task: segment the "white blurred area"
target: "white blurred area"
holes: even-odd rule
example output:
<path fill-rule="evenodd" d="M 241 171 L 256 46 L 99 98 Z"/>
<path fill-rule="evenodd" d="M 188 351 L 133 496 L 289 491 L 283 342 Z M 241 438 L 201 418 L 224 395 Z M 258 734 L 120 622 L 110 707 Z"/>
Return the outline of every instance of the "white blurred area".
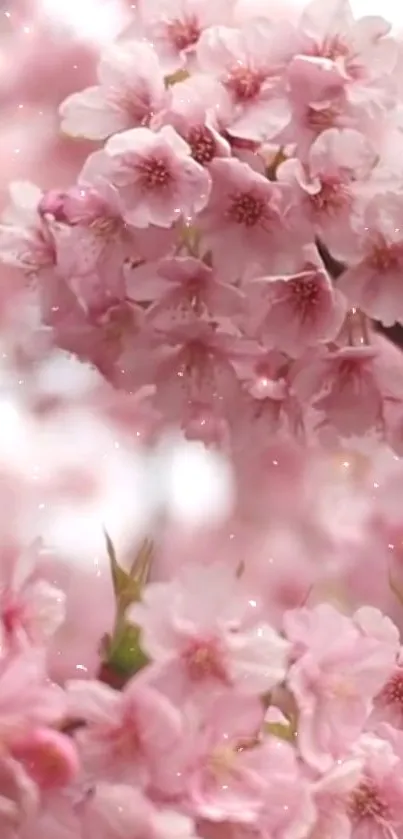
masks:
<path fill-rule="evenodd" d="M 91 41 L 98 45 L 102 45 L 114 39 L 125 26 L 130 16 L 130 6 L 122 0 L 66 0 L 37 0 L 37 8 L 40 18 L 45 17 L 55 23 L 66 27 L 77 37 Z"/>

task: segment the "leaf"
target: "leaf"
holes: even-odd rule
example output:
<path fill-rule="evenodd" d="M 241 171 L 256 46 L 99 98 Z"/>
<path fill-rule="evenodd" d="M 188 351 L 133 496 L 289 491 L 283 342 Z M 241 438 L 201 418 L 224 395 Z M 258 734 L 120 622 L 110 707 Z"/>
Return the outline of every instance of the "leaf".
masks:
<path fill-rule="evenodd" d="M 140 634 L 139 628 L 124 621 L 116 628 L 115 633 L 110 642 L 104 661 L 110 671 L 114 672 L 117 675 L 121 675 L 130 678 L 148 663 L 148 659 L 141 647 Z"/>
<path fill-rule="evenodd" d="M 295 732 L 291 724 L 287 725 L 283 725 L 278 723 L 266 723 L 264 726 L 264 732 L 271 735 L 283 740 L 287 742 L 294 742 L 295 738 Z"/>
<path fill-rule="evenodd" d="M 165 83 L 166 87 L 170 87 L 180 82 L 182 82 L 189 78 L 189 72 L 185 69 L 178 69 L 175 73 L 165 76 Z"/>
<path fill-rule="evenodd" d="M 125 611 L 130 604 L 140 599 L 143 589 L 147 582 L 149 574 L 152 556 L 153 546 L 149 540 L 145 540 L 136 556 L 128 573 L 118 563 L 114 546 L 108 533 L 104 530 L 108 556 L 109 557 L 114 591 L 117 600 L 118 612 Z"/>

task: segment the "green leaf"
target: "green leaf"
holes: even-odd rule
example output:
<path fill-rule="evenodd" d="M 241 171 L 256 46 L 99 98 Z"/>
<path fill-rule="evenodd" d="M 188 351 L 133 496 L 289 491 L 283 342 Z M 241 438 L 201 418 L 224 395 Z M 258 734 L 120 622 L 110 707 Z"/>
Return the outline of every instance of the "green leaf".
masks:
<path fill-rule="evenodd" d="M 294 742 L 296 734 L 294 727 L 291 723 L 287 724 L 275 723 L 266 723 L 264 726 L 264 732 L 271 735 L 290 743 Z"/>
<path fill-rule="evenodd" d="M 140 670 L 148 663 L 148 659 L 141 647 L 140 634 L 139 628 L 124 621 L 116 628 L 114 636 L 111 640 L 104 660 L 110 670 L 119 675 L 123 675 L 128 679 Z"/>
<path fill-rule="evenodd" d="M 118 612 L 124 612 L 130 604 L 140 599 L 143 589 L 146 584 L 148 579 L 152 556 L 152 544 L 149 540 L 145 540 L 136 556 L 128 573 L 118 563 L 114 546 L 109 535 L 105 530 L 105 535 L 108 557 L 109 556 L 114 591 L 117 602 Z"/>

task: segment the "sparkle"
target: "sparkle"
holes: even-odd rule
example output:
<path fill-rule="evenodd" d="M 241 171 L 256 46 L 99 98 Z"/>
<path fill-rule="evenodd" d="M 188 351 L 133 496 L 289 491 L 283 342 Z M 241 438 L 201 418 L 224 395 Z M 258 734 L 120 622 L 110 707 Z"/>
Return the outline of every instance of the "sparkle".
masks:
<path fill-rule="evenodd" d="M 242 224 L 249 228 L 256 226 L 266 216 L 266 204 L 264 200 L 251 192 L 240 192 L 232 197 L 232 202 L 228 212 L 229 217 L 237 224 Z"/>

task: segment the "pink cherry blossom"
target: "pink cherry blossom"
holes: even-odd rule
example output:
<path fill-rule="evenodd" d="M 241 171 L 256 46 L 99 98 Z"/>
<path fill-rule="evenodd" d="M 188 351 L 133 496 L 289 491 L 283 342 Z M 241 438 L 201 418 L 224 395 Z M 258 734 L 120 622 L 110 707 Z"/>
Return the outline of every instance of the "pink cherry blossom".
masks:
<path fill-rule="evenodd" d="M 362 630 L 360 612 L 352 619 L 339 613 L 333 606 L 322 604 L 309 611 L 305 610 L 286 616 L 286 635 L 295 645 L 296 661 L 291 668 L 288 683 L 296 698 L 299 714 L 299 747 L 304 758 L 310 766 L 321 771 L 328 770 L 335 759 L 343 757 L 363 729 L 371 711 L 373 700 L 392 672 L 398 649 L 398 634 L 392 624 L 386 638 L 378 638 L 376 627 L 373 636 Z"/>
<path fill-rule="evenodd" d="M 401 355 L 377 329 L 403 320 L 400 284 L 402 262 L 402 35 L 376 14 L 361 18 L 349 0 L 135 0 L 15 0 L 0 18 L 1 178 L 5 208 L 0 217 L 0 839 L 382 839 L 403 836 L 402 602 L 403 377 Z"/>
<path fill-rule="evenodd" d="M 229 23 L 234 0 L 218 0 L 214 3 L 207 3 L 201 0 L 147 0 L 141 0 L 138 4 L 138 15 L 137 27 L 140 26 L 149 40 L 153 43 L 166 73 L 173 73 L 183 66 L 191 65 L 196 46 L 203 31 L 215 24 L 224 24 Z"/>
<path fill-rule="evenodd" d="M 279 167 L 278 178 L 290 181 L 294 177 L 303 192 L 302 207 L 304 214 L 311 222 L 314 233 L 325 243 L 335 257 L 344 252 L 349 237 L 354 238 L 354 226 L 356 217 L 360 215 L 360 187 L 370 174 L 376 162 L 376 150 L 367 139 L 357 131 L 346 129 L 334 129 L 324 130 L 310 148 L 307 163 L 305 167 L 296 159 L 289 159 Z"/>
<path fill-rule="evenodd" d="M 384 836 L 385 830 L 393 832 L 400 829 L 403 822 L 403 787 L 401 775 L 401 755 L 393 749 L 394 737 L 388 738 L 387 731 L 383 731 L 385 739 L 368 734 L 363 736 L 358 742 L 354 750 L 358 757 L 362 759 L 364 764 L 361 779 L 350 795 L 348 802 L 348 809 L 351 825 L 351 833 L 352 837 L 372 836 L 379 837 Z"/>
<path fill-rule="evenodd" d="M 226 157 L 230 155 L 230 146 L 226 138 L 220 133 L 221 123 L 225 120 L 227 109 L 227 97 L 216 79 L 200 73 L 191 76 L 173 86 L 170 106 L 166 116 L 167 120 L 187 142 L 191 150 L 192 156 L 200 165 L 208 166 L 215 157 Z"/>
<path fill-rule="evenodd" d="M 293 384 L 300 398 L 312 398 L 316 409 L 323 413 L 323 425 L 329 424 L 341 435 L 346 437 L 382 427 L 383 421 L 383 399 L 380 380 L 377 375 L 376 362 L 376 350 L 368 346 L 351 346 L 323 354 L 319 354 L 312 358 L 309 368 L 297 373 Z"/>
<path fill-rule="evenodd" d="M 144 647 L 153 660 L 167 669 L 167 677 L 175 678 L 172 688 L 180 693 L 194 691 L 202 695 L 210 690 L 234 685 L 240 692 L 252 695 L 263 693 L 282 680 L 286 667 L 288 644 L 266 623 L 245 625 L 244 604 L 241 596 L 242 588 L 231 568 L 216 564 L 210 567 L 184 569 L 180 576 L 168 583 L 154 583 L 147 588 L 143 602 L 130 608 L 130 619 L 141 627 Z"/>
<path fill-rule="evenodd" d="M 219 822 L 228 819 L 235 822 L 253 825 L 262 806 L 266 790 L 266 780 L 262 772 L 262 764 L 258 742 L 263 720 L 263 706 L 258 699 L 226 691 L 212 703 L 204 719 L 197 714 L 189 714 L 182 747 L 174 753 L 166 768 L 165 789 L 171 795 L 185 795 L 190 809 L 198 816 Z"/>
<path fill-rule="evenodd" d="M 3 839 L 15 839 L 19 834 L 25 823 L 34 817 L 39 805 L 39 797 L 37 787 L 18 762 L 10 757 L 3 755 L 0 761 L 0 825 Z"/>
<path fill-rule="evenodd" d="M 247 287 L 253 320 L 258 321 L 251 329 L 265 344 L 296 357 L 303 354 L 304 350 L 321 342 L 329 342 L 336 337 L 343 323 L 346 307 L 340 294 L 333 287 L 321 261 L 313 248 L 305 248 L 300 270 L 283 277 L 264 277 L 251 282 Z"/>
<path fill-rule="evenodd" d="M 397 729 L 403 730 L 403 668 L 401 662 L 401 654 L 393 671 L 376 698 L 374 715 L 375 719 L 379 719 L 391 724 Z"/>
<path fill-rule="evenodd" d="M 42 790 L 50 790 L 65 786 L 73 782 L 78 775 L 80 767 L 78 755 L 74 744 L 68 736 L 51 729 L 34 729 L 24 737 L 13 742 L 11 750 L 12 755 L 25 769 L 28 775 L 37 785 Z"/>
<path fill-rule="evenodd" d="M 344 760 L 340 760 L 327 772 L 318 778 L 313 785 L 313 795 L 317 813 L 317 818 L 311 834 L 312 838 L 321 836 L 325 832 L 328 837 L 349 837 L 351 833 L 351 824 L 348 807 L 348 803 L 362 779 L 364 761 L 362 756 L 349 756 Z"/>
<path fill-rule="evenodd" d="M 129 257 L 134 258 L 136 254 L 136 243 L 132 232 L 124 222 L 120 214 L 116 192 L 106 184 L 98 184 L 98 189 L 78 185 L 65 192 L 46 193 L 41 202 L 40 209 L 45 219 L 55 219 L 59 224 L 55 244 L 57 267 L 73 291 L 81 305 L 86 309 L 101 310 L 111 303 L 116 303 L 126 296 L 126 285 L 124 273 L 124 263 Z"/>
<path fill-rule="evenodd" d="M 178 312 L 178 318 L 165 316 L 164 320 L 156 317 L 155 326 L 155 336 L 158 342 L 149 356 L 149 382 L 156 385 L 154 400 L 156 407 L 175 422 L 182 421 L 185 425 L 195 409 L 210 409 L 227 418 L 240 400 L 240 385 L 233 364 L 237 357 L 256 351 L 254 345 L 249 349 L 237 335 L 218 330 L 214 322 L 202 321 L 190 307 Z M 136 360 L 131 351 L 120 359 L 126 370 L 130 370 L 130 364 L 136 365 Z"/>
<path fill-rule="evenodd" d="M 199 218 L 199 223 L 203 236 L 203 242 L 206 248 L 211 248 L 215 263 L 221 271 L 223 279 L 240 279 L 251 262 L 264 267 L 268 264 L 275 265 L 290 231 L 287 202 L 288 198 L 287 186 L 268 182 L 262 175 L 252 170 L 247 164 L 234 159 L 216 159 L 211 163 L 212 189 L 209 204 Z"/>
<path fill-rule="evenodd" d="M 277 738 L 273 737 L 266 740 L 263 744 L 261 758 L 267 783 L 267 792 L 264 806 L 258 821 L 262 834 L 280 837 L 286 839 L 306 836 L 313 825 L 316 813 L 310 786 L 303 774 L 293 747 Z"/>
<path fill-rule="evenodd" d="M 34 546 L 16 555 L 15 550 L 10 554 L 8 573 L 3 575 L 2 588 L 0 595 L 0 628 L 1 646 L 5 649 L 16 649 L 23 648 L 27 644 L 42 645 L 49 641 L 63 623 L 65 615 L 65 595 L 57 588 L 39 577 L 36 568 L 36 551 Z"/>
<path fill-rule="evenodd" d="M 73 717 L 86 722 L 86 726 L 75 735 L 86 769 L 91 775 L 117 781 L 128 780 L 143 788 L 153 782 L 181 736 L 181 716 L 167 698 L 135 677 L 127 685 L 122 694 L 96 681 L 68 683 L 69 712 Z"/>
<path fill-rule="evenodd" d="M 56 259 L 54 237 L 48 223 L 40 217 L 38 212 L 42 194 L 41 190 L 33 184 L 26 182 L 17 182 L 10 185 L 11 204 L 3 214 L 0 226 L 0 261 L 5 264 L 22 269 L 28 277 L 46 276 L 53 273 Z"/>
<path fill-rule="evenodd" d="M 377 84 L 386 83 L 388 74 L 393 68 L 397 58 L 396 43 L 389 35 L 391 28 L 390 24 L 380 16 L 367 16 L 356 21 L 349 0 L 332 0 L 324 7 L 319 0 L 312 0 L 301 14 L 300 27 L 302 52 L 306 55 L 311 55 L 329 59 L 339 66 L 346 80 L 349 96 L 353 102 L 358 101 L 366 94 L 368 99 L 375 98 Z"/>
<path fill-rule="evenodd" d="M 64 132 L 74 137 L 86 137 L 93 140 L 104 139 L 118 132 L 138 126 L 154 124 L 169 102 L 169 96 L 165 87 L 163 73 L 157 56 L 151 45 L 143 41 L 125 40 L 110 46 L 101 59 L 98 69 L 99 85 L 71 95 L 60 106 L 61 125 Z"/>
<path fill-rule="evenodd" d="M 237 138 L 261 142 L 276 138 L 287 125 L 290 119 L 289 105 L 279 79 L 281 71 L 289 57 L 290 45 L 285 38 L 284 28 L 273 25 L 261 18 L 247 23 L 240 30 L 222 26 L 212 27 L 206 30 L 201 37 L 197 49 L 197 58 L 199 69 L 213 75 L 220 80 L 228 94 L 232 112 L 229 124 L 229 133 Z"/>
<path fill-rule="evenodd" d="M 238 316 L 243 310 L 244 298 L 240 291 L 232 286 L 221 282 L 215 275 L 213 269 L 201 261 L 191 257 L 183 257 L 163 260 L 157 265 L 157 271 L 161 278 L 161 289 L 165 288 L 147 312 L 147 321 L 152 323 L 155 328 L 168 330 L 171 326 L 181 325 L 181 321 L 186 323 L 186 316 L 194 312 L 200 316 L 206 315 L 227 317 L 233 315 Z"/>
<path fill-rule="evenodd" d="M 123 217 L 129 224 L 142 229 L 154 225 L 169 228 L 173 222 L 192 217 L 206 205 L 210 188 L 209 174 L 191 156 L 191 149 L 171 126 L 164 126 L 157 134 L 146 128 L 135 128 L 113 136 L 107 141 L 104 152 L 96 152 L 88 159 L 81 176 L 82 183 L 106 180 L 116 188 L 118 194 Z"/>
<path fill-rule="evenodd" d="M 389 192 L 375 196 L 367 205 L 361 221 L 356 227 L 354 247 L 346 250 L 345 256 L 349 261 L 350 265 L 341 278 L 339 285 L 351 305 L 359 307 L 367 314 L 378 319 L 387 326 L 403 319 L 403 304 L 400 294 L 400 274 L 403 256 L 403 240 L 400 226 L 400 222 L 403 203 L 401 195 Z"/>
<path fill-rule="evenodd" d="M 45 658 L 43 652 L 31 649 L 2 659 L 0 663 L 0 726 L 3 742 L 8 743 L 19 740 L 32 727 L 52 726 L 62 721 L 66 708 L 66 701 L 63 691 L 48 680 L 45 665 Z"/>
<path fill-rule="evenodd" d="M 186 816 L 169 809 L 158 809 L 147 799 L 143 797 L 140 791 L 130 786 L 106 784 L 102 782 L 97 785 L 94 791 L 88 798 L 83 810 L 82 821 L 83 830 L 87 839 L 140 839 L 145 835 L 153 839 L 196 839 L 192 821 Z"/>

